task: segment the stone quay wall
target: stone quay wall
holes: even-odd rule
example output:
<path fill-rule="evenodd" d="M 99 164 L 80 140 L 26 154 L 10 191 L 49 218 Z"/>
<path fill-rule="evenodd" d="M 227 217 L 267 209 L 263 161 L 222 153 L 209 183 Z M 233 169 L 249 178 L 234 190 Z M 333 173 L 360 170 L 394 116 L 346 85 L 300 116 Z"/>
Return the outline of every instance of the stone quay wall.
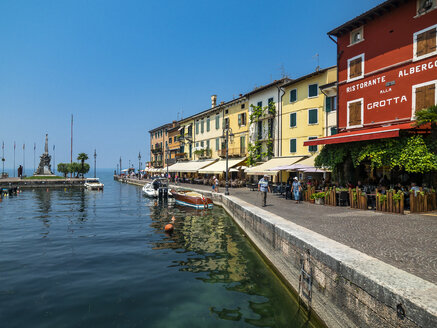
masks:
<path fill-rule="evenodd" d="M 13 179 L 0 179 L 0 188 L 13 188 L 17 187 L 21 189 L 49 188 L 68 188 L 73 187 L 77 188 L 84 187 L 85 179 L 73 178 L 75 179 Z"/>
<path fill-rule="evenodd" d="M 299 291 L 299 278 L 303 264 L 306 272 L 312 272 L 312 296 L 310 303 L 307 298 L 301 298 L 328 327 L 437 327 L 437 286 L 429 282 L 321 235 L 253 205 L 243 201 L 236 197 L 196 190 L 209 197 L 217 204 L 224 208 L 279 274 L 297 294 L 302 295 Z"/>

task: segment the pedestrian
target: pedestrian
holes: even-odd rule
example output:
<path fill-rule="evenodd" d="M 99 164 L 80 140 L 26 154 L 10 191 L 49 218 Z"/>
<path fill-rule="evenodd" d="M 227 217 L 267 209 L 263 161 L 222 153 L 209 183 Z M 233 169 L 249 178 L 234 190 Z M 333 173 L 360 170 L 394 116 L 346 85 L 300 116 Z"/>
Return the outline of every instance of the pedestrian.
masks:
<path fill-rule="evenodd" d="M 267 192 L 270 192 L 270 189 L 268 181 L 268 176 L 266 175 L 265 174 L 263 178 L 259 180 L 258 185 L 258 191 L 261 191 L 263 200 L 263 204 L 262 207 L 265 207 L 266 205 Z"/>
<path fill-rule="evenodd" d="M 215 192 L 216 178 L 216 176 L 213 176 L 212 183 L 212 192 Z"/>
<path fill-rule="evenodd" d="M 219 180 L 216 176 L 214 179 L 215 189 L 215 190 L 218 194 L 219 190 Z"/>
<path fill-rule="evenodd" d="M 175 178 L 175 183 L 177 186 L 178 182 L 178 176 L 176 173 Z"/>
<path fill-rule="evenodd" d="M 299 182 L 297 177 L 294 177 L 294 180 L 292 184 L 292 189 L 295 201 L 296 201 L 296 204 L 300 202 L 300 198 L 301 186 L 300 182 Z"/>

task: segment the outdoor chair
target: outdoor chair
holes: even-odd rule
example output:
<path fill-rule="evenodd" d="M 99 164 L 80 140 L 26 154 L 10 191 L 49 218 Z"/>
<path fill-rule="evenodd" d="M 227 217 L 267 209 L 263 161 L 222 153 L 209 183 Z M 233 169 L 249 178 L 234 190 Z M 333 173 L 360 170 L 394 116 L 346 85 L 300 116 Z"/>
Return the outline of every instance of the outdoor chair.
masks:
<path fill-rule="evenodd" d="M 339 206 L 347 206 L 348 204 L 349 197 L 349 193 L 346 191 L 341 191 L 339 195 L 338 202 L 339 202 Z"/>

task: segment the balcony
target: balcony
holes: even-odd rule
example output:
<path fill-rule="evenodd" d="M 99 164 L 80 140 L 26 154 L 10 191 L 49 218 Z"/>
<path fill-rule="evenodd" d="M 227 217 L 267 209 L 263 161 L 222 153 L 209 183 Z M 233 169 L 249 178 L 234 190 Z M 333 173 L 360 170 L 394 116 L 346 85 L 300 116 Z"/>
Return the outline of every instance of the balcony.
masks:
<path fill-rule="evenodd" d="M 194 155 L 195 155 L 200 159 L 207 159 L 212 157 L 212 150 L 210 149 L 199 149 L 194 151 Z"/>
<path fill-rule="evenodd" d="M 163 166 L 163 162 L 161 161 L 153 161 L 152 164 L 153 167 L 156 168 L 162 168 Z"/>
<path fill-rule="evenodd" d="M 151 151 L 153 154 L 158 154 L 163 152 L 163 150 L 161 146 L 157 146 L 159 147 L 152 148 Z"/>
<path fill-rule="evenodd" d="M 228 156 L 231 157 L 243 157 L 247 155 L 246 149 L 236 148 L 229 148 L 228 151 Z M 219 157 L 225 158 L 226 156 L 226 149 L 220 149 L 218 153 Z"/>
<path fill-rule="evenodd" d="M 175 155 L 176 159 L 183 159 L 188 157 L 187 154 L 187 153 L 182 152 L 180 153 L 176 153 Z"/>

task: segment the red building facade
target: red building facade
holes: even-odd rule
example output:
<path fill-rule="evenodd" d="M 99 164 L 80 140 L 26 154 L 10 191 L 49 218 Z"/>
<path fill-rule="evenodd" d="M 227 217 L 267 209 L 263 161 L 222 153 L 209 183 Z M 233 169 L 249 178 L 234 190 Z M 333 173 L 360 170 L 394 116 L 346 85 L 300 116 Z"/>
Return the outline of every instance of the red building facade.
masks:
<path fill-rule="evenodd" d="M 383 137 L 394 137 L 399 135 L 399 130 L 410 128 L 416 111 L 437 104 L 437 51 L 436 47 L 437 33 L 437 9 L 436 0 L 389 0 L 333 30 L 328 35 L 337 37 L 338 79 L 338 135 L 312 141 L 311 144 L 321 144 L 376 139 Z"/>

